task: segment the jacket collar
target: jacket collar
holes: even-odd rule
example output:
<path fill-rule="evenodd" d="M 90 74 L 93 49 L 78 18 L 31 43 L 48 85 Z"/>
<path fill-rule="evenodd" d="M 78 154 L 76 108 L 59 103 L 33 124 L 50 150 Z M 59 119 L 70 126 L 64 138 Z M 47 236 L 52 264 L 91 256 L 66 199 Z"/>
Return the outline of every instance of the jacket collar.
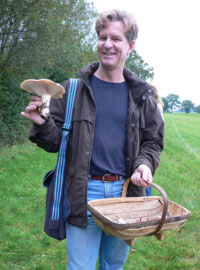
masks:
<path fill-rule="evenodd" d="M 124 71 L 124 76 L 125 78 L 131 93 L 135 102 L 141 105 L 142 105 L 149 95 L 151 95 L 153 91 L 150 88 L 148 84 L 140 79 L 131 71 L 127 68 L 125 67 L 123 73 Z M 90 87 L 90 76 L 97 70 L 99 66 L 99 62 L 95 62 L 88 65 L 81 69 L 78 73 L 78 75 L 86 85 L 89 89 Z"/>

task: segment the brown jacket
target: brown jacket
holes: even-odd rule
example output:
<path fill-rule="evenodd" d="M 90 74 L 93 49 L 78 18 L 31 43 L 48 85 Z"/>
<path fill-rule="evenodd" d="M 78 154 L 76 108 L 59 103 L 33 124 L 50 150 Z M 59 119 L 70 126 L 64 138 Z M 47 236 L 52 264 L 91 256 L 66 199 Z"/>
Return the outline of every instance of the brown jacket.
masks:
<path fill-rule="evenodd" d="M 80 79 L 76 95 L 72 124 L 72 129 L 70 135 L 67 157 L 67 165 L 68 189 L 71 212 L 69 219 L 69 223 L 82 227 L 85 227 L 87 223 L 87 186 L 94 132 L 96 108 L 89 82 L 90 75 L 96 71 L 98 67 L 99 63 L 93 63 L 81 70 L 78 75 Z M 135 168 L 141 164 L 145 164 L 151 169 L 153 174 L 158 166 L 160 161 L 160 154 L 163 148 L 164 132 L 164 124 L 157 105 L 151 96 L 151 90 L 147 84 L 136 77 L 132 72 L 125 68 L 124 73 L 129 89 L 129 105 L 127 125 L 127 154 L 126 158 L 127 164 L 127 177 L 131 176 Z M 61 99 L 52 99 L 50 104 L 51 118 L 40 126 L 33 124 L 30 130 L 30 140 L 49 152 L 57 152 L 59 148 L 64 120 L 66 107 L 66 98 L 69 81 L 66 81 L 66 92 Z M 142 187 L 138 187 L 130 183 L 127 196 L 145 196 L 145 189 Z"/>

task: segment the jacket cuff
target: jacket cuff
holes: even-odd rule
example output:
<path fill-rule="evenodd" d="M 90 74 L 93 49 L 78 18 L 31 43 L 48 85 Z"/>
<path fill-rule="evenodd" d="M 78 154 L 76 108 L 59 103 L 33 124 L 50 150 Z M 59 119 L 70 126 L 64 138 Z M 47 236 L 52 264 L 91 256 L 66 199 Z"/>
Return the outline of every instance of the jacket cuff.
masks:
<path fill-rule="evenodd" d="M 32 138 L 38 135 L 39 133 L 40 135 L 40 136 L 48 134 L 50 132 L 51 132 L 52 127 L 54 126 L 54 122 L 52 118 L 50 116 L 50 118 L 43 123 L 44 124 L 38 125 L 34 123 L 32 123 L 32 125 L 30 129 L 29 135 L 29 139 L 32 140 Z"/>
<path fill-rule="evenodd" d="M 42 132 L 46 130 L 50 125 L 51 120 L 50 117 L 47 121 L 46 119 L 45 122 L 43 124 L 39 125 L 34 123 L 32 124 L 32 128 L 40 132 Z"/>

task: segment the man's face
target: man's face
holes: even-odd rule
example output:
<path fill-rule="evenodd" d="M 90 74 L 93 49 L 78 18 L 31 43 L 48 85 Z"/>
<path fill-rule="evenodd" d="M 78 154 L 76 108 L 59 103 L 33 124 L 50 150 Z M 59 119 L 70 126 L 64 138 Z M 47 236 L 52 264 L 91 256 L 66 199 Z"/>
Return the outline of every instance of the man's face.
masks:
<path fill-rule="evenodd" d="M 97 46 L 100 63 L 104 69 L 109 70 L 123 70 L 126 59 L 129 53 L 133 50 L 135 42 L 134 41 L 129 44 L 129 43 L 125 36 L 125 28 L 122 22 L 118 21 L 116 22 L 111 22 L 104 28 L 100 31 L 98 38 L 98 44 Z"/>

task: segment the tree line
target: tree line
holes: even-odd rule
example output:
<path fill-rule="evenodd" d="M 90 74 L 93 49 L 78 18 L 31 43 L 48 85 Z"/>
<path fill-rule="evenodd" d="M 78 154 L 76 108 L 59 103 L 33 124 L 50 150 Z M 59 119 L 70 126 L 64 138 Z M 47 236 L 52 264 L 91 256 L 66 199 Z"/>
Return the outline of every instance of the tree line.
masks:
<path fill-rule="evenodd" d="M 29 100 L 29 94 L 20 89 L 20 83 L 26 79 L 34 79 L 47 78 L 59 83 L 71 77 L 76 77 L 77 71 L 85 65 L 91 62 L 97 61 L 96 43 L 97 39 L 94 29 L 94 23 L 97 13 L 95 6 L 85 0 L 61 0 L 57 1 L 51 0 L 1 0 L 0 3 L 0 127 L 0 147 L 9 144 L 23 142 L 28 137 L 28 130 L 30 123 L 20 116 L 20 112 L 24 110 Z M 127 61 L 127 66 L 133 71 L 142 79 L 152 79 L 154 74 L 153 69 L 134 51 Z"/>
<path fill-rule="evenodd" d="M 200 113 L 200 104 L 199 106 L 195 106 L 195 104 L 190 100 L 185 100 L 181 102 L 179 96 L 174 94 L 170 94 L 166 97 L 164 97 L 162 98 L 164 105 L 164 112 L 182 111 L 186 113 L 190 113 L 191 111 L 195 112 Z"/>

